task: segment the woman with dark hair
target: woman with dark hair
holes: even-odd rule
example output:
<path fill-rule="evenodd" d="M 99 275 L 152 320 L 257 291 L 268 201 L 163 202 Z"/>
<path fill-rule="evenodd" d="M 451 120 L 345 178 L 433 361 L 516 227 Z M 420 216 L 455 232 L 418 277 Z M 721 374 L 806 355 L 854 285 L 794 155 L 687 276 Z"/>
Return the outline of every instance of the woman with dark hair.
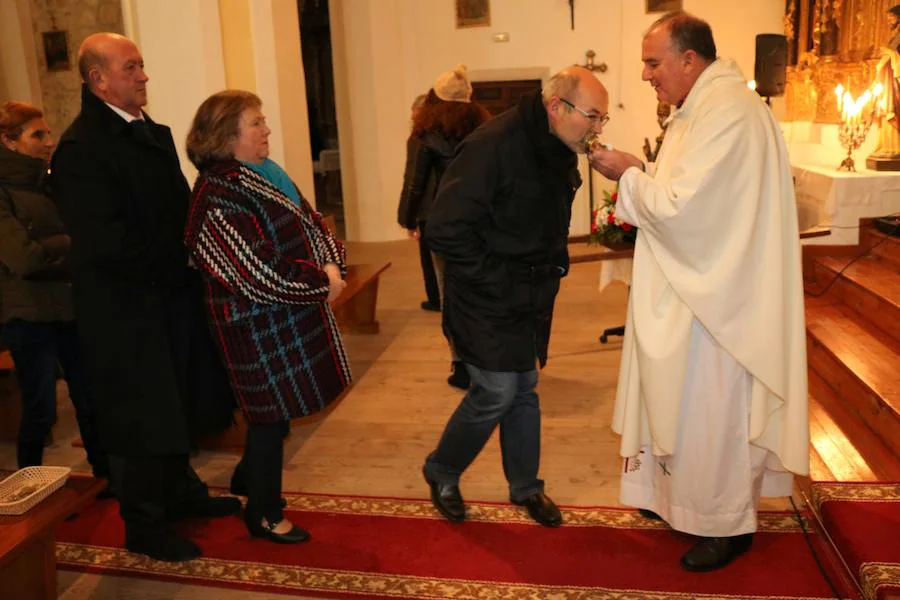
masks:
<path fill-rule="evenodd" d="M 227 90 L 212 95 L 200 105 L 187 138 L 187 155 L 200 172 L 194 187 L 185 238 L 193 263 L 203 273 L 209 322 L 248 427 L 245 452 L 231 480 L 231 492 L 248 496 L 244 519 L 250 534 L 283 544 L 308 541 L 310 534 L 283 518 L 281 488 L 284 438 L 288 435 L 290 419 L 321 411 L 350 385 L 349 365 L 335 320 L 328 303 L 344 290 L 345 252 L 285 172 L 269 157 L 268 130 L 258 96 L 246 91 Z"/>
<path fill-rule="evenodd" d="M 70 242 L 48 187 L 48 166 L 55 144 L 42 112 L 32 105 L 21 102 L 7 102 L 0 106 L 0 300 L 0 320 L 3 324 L 3 339 L 12 354 L 23 407 L 17 442 L 17 461 L 20 468 L 42 464 L 45 439 L 50 432 L 56 415 L 56 386 L 57 364 L 61 366 L 87 455 L 95 476 L 108 478 L 107 457 L 101 449 L 94 421 L 91 398 L 79 353 L 68 262 Z"/>
<path fill-rule="evenodd" d="M 407 232 L 409 238 L 418 242 L 420 262 L 426 294 L 426 300 L 421 303 L 421 308 L 427 311 L 440 312 L 441 307 L 439 286 L 431 251 L 424 237 L 420 235 L 420 230 L 424 230 L 425 220 L 419 221 L 419 214 L 412 215 L 412 219 L 408 219 L 407 214 L 409 207 L 409 183 L 415 168 L 415 160 L 422 145 L 421 139 L 411 134 L 407 139 L 406 160 L 404 175 L 404 184 L 401 192 L 398 210 L 398 222 Z M 410 107 L 411 113 L 411 128 L 414 123 L 417 112 L 422 108 L 427 97 L 427 92 L 417 96 Z M 420 202 L 418 211 L 424 219 L 425 208 Z"/>
<path fill-rule="evenodd" d="M 427 94 L 420 108 L 414 112 L 412 133 L 410 139 L 404 183 L 398 214 L 399 224 L 409 230 L 412 237 L 420 240 L 426 224 L 428 212 L 437 193 L 441 177 L 454 156 L 456 145 L 491 117 L 489 113 L 482 105 L 471 101 L 472 87 L 464 65 L 459 65 L 453 70 L 441 75 Z M 469 375 L 454 353 L 452 341 L 448 339 L 452 357 L 451 372 L 447 382 L 456 388 L 465 389 L 469 388 Z M 443 297 L 443 263 L 432 254 L 431 258 L 436 272 L 439 291 Z"/>

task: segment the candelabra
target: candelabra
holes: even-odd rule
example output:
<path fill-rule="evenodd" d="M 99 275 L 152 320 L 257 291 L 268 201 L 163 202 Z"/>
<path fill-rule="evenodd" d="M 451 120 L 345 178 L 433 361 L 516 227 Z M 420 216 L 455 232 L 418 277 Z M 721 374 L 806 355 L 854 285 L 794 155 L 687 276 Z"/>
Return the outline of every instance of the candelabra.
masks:
<path fill-rule="evenodd" d="M 847 155 L 841 163 L 838 169 L 840 171 L 845 171 L 856 172 L 855 162 L 852 156 L 853 151 L 857 150 L 865 140 L 871 127 L 872 121 L 871 116 L 869 119 L 846 122 L 842 120 L 839 127 L 839 138 L 843 147 L 847 149 Z"/>
<path fill-rule="evenodd" d="M 847 149 L 847 155 L 843 160 L 838 168 L 839 171 L 856 172 L 855 163 L 851 153 L 860 147 L 865 140 L 874 121 L 879 117 L 883 103 L 881 96 L 883 92 L 883 87 L 880 83 L 876 83 L 855 100 L 839 83 L 835 90 L 837 97 L 837 107 L 840 112 L 839 137 L 842 146 Z"/>

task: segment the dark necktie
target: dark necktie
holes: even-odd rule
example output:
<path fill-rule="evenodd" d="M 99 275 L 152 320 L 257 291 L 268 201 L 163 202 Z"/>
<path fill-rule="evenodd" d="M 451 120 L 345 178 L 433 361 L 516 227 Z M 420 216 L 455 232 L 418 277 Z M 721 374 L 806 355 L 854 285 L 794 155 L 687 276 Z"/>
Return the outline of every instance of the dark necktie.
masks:
<path fill-rule="evenodd" d="M 134 137 L 146 143 L 156 144 L 156 142 L 152 135 L 147 122 L 141 119 L 135 119 L 130 122 Z"/>

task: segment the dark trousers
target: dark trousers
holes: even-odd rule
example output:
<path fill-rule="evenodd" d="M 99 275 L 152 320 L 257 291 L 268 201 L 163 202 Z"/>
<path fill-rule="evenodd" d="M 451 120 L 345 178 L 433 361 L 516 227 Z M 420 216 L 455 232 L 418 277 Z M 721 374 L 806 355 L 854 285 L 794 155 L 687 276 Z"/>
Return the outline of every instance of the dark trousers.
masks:
<path fill-rule="evenodd" d="M 424 281 L 427 300 L 436 306 L 440 306 L 441 299 L 440 294 L 437 277 L 432 259 L 432 253 L 422 233 L 426 225 L 426 221 L 419 221 L 419 228 L 420 235 L 418 241 L 421 267 Z"/>
<path fill-rule="evenodd" d="M 57 365 L 61 366 L 89 462 L 96 476 L 104 477 L 108 475 L 108 462 L 99 442 L 96 426 L 96 419 L 84 368 L 79 355 L 76 326 L 74 322 L 31 322 L 15 319 L 4 325 L 3 336 L 13 358 L 22 400 L 22 415 L 17 442 L 17 459 L 19 468 L 42 464 L 44 441 L 51 430 L 56 416 L 56 387 Z"/>
<path fill-rule="evenodd" d="M 443 483 L 458 483 L 460 476 L 475 459 L 487 442 L 499 423 L 500 439 L 504 473 L 508 482 L 511 500 L 519 502 L 544 489 L 544 482 L 537 477 L 540 459 L 540 410 L 538 396 L 534 390 L 538 380 L 537 370 L 520 373 L 488 371 L 466 364 L 471 380 L 471 386 L 458 407 L 449 420 L 436 449 L 426 459 L 424 471 L 427 480 Z"/>
<path fill-rule="evenodd" d="M 247 502 L 245 512 L 245 522 L 258 525 L 263 517 L 270 523 L 278 523 L 284 518 L 281 505 L 284 440 L 291 428 L 288 420 L 270 424 L 252 424 L 248 426 L 245 449 L 242 459 L 236 468 L 234 478 L 245 481 L 247 485 Z"/>
<path fill-rule="evenodd" d="M 208 488 L 199 478 L 190 464 L 188 454 L 140 457 L 111 454 L 109 460 L 111 471 L 111 485 L 120 504 L 120 515 L 125 523 L 126 539 L 142 536 L 162 535 L 168 532 L 168 522 L 172 517 L 190 512 L 191 506 L 206 499 L 208 495 Z"/>

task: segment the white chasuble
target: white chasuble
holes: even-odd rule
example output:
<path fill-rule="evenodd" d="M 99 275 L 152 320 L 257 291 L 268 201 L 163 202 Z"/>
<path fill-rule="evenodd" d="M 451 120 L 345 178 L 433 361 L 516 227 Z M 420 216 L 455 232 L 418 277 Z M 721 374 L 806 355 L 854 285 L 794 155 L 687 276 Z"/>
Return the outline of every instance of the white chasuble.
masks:
<path fill-rule="evenodd" d="M 755 460 L 762 471 L 808 473 L 809 447 L 805 329 L 799 235 L 790 165 L 781 131 L 762 99 L 748 87 L 733 61 L 718 59 L 704 70 L 680 108 L 673 113 L 653 176 L 631 167 L 620 178 L 617 217 L 639 227 L 620 372 L 612 428 L 622 436 L 621 454 L 630 460 L 646 454 L 679 462 L 682 472 L 704 470 L 729 480 L 717 466 L 722 459 L 718 438 L 726 440 L 732 469 L 752 469 Z M 704 401 L 730 405 L 722 412 L 706 413 L 706 424 L 699 440 L 687 440 Z M 737 417 L 744 419 L 745 435 L 739 438 L 727 433 Z M 742 496 L 759 497 L 752 488 L 761 485 L 744 479 Z M 708 448 L 677 457 L 684 442 Z M 710 490 L 683 488 L 700 502 Z M 696 510 L 700 513 L 724 509 L 713 502 Z M 743 374 L 745 384 L 731 384 Z"/>
<path fill-rule="evenodd" d="M 654 511 L 664 518 L 674 529 L 701 536 L 718 537 L 755 532 L 757 524 L 757 509 L 760 496 L 789 496 L 792 491 L 793 478 L 790 473 L 765 469 L 769 451 L 749 443 L 749 414 L 752 377 L 717 343 L 696 319 L 691 325 L 690 346 L 686 377 L 682 393 L 682 409 L 679 418 L 679 434 L 674 452 L 667 456 L 654 456 L 647 446 L 637 456 L 624 459 L 620 501 L 624 504 Z"/>

